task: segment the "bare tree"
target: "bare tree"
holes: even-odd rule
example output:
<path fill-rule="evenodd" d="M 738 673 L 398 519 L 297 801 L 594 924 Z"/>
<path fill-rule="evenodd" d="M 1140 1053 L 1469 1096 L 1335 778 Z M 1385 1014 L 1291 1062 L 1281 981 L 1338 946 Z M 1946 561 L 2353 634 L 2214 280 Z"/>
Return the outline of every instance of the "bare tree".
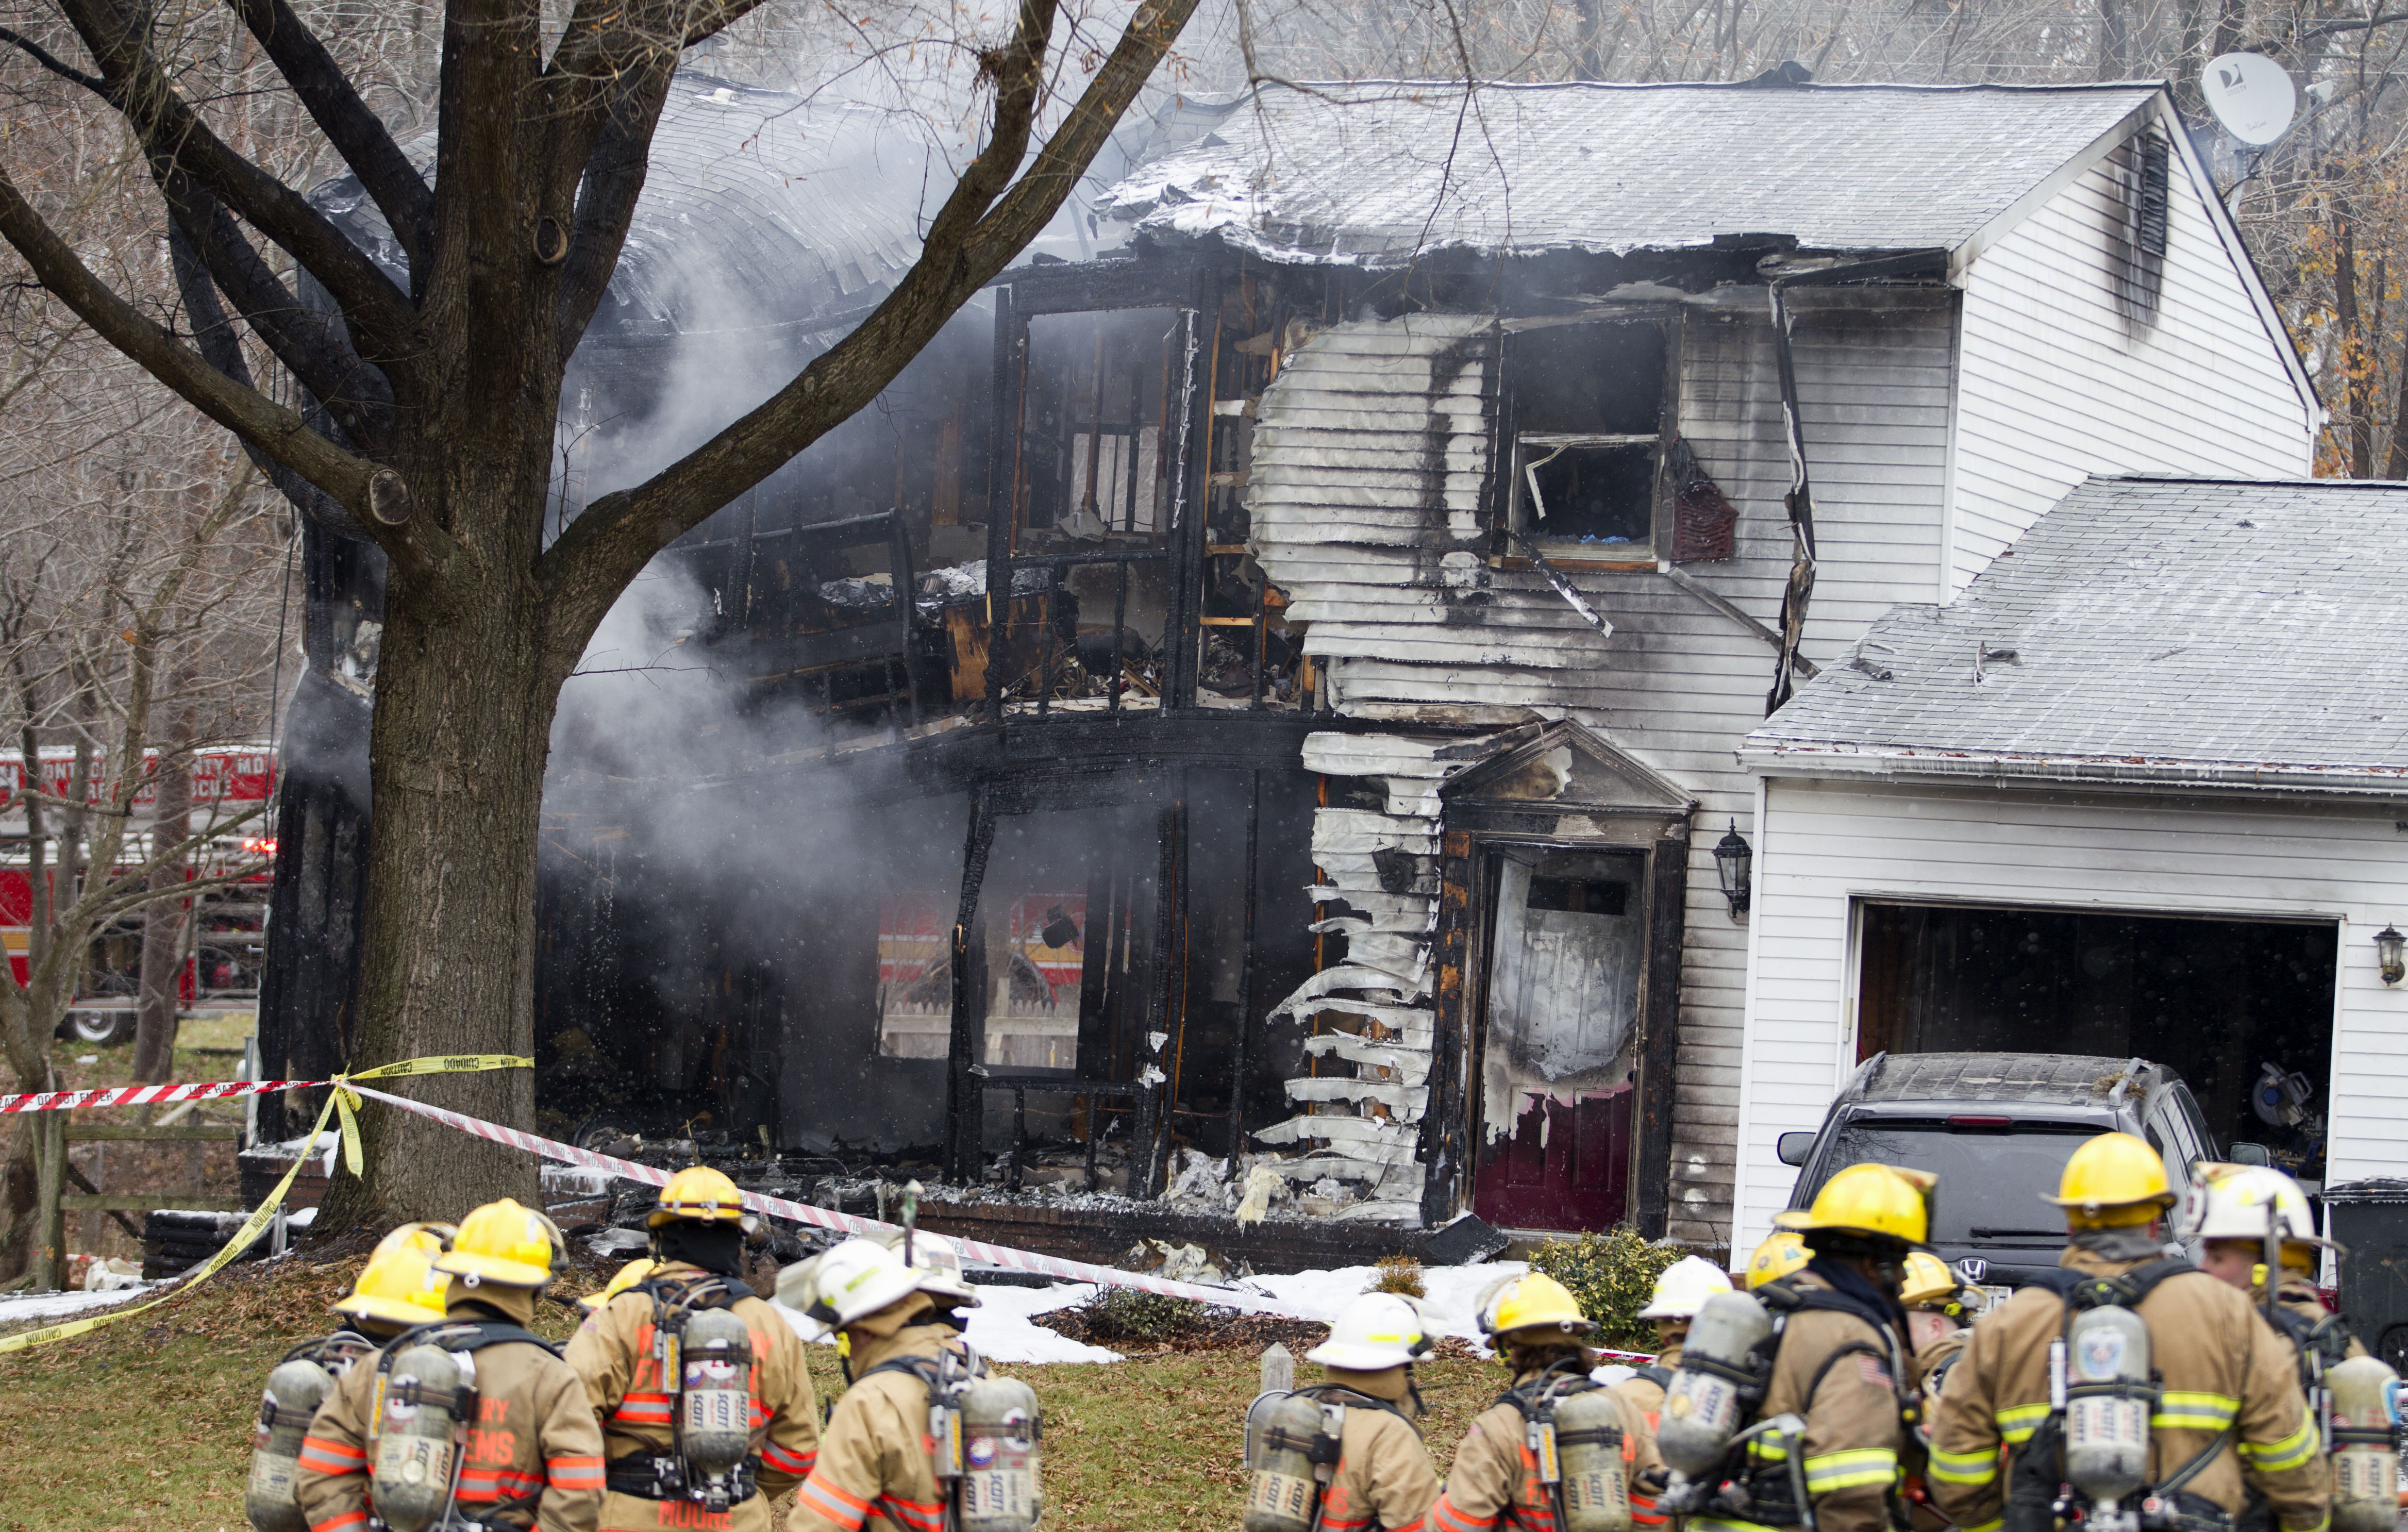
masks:
<path fill-rule="evenodd" d="M 765 402 L 647 481 L 598 497 L 549 546 L 543 525 L 562 372 L 604 293 L 644 183 L 650 140 L 681 56 L 756 8 L 756 0 L 577 0 L 554 18 L 536 0 L 452 0 L 443 14 L 432 185 L 291 0 L 124 8 L 109 0 L 57 0 L 6 35 L 21 63 L 103 104 L 138 146 L 179 242 L 187 333 L 162 322 L 173 290 L 98 268 L 23 191 L 14 165 L 0 172 L 0 232 L 37 281 L 116 348 L 239 438 L 312 513 L 365 532 L 388 556 L 387 610 L 371 743 L 374 819 L 367 862 L 358 1046 L 372 1061 L 428 1052 L 530 1052 L 536 812 L 558 689 L 610 604 L 658 551 L 874 399 L 950 318 L 1046 225 L 1180 33 L 1196 0 L 1140 0 L 1116 28 L 1047 0 L 1024 0 L 998 29 L 932 8 L 915 47 L 972 60 L 984 107 L 979 143 L 924 227 L 921 256 L 867 319 Z M 309 201 L 227 131 L 224 105 L 187 90 L 195 64 L 252 48 L 383 214 L 407 262 L 406 279 L 389 277 Z M 455 1210 L 467 1199 L 529 1187 L 525 1162 L 428 1124 L 372 1122 L 373 1197 L 393 1212 Z M 485 1117 L 527 1122 L 533 1087 L 523 1071 L 441 1079 L 428 1092 Z M 242 336 L 269 351 L 316 411 L 255 382 Z M 306 304 L 295 267 L 331 306 Z"/>

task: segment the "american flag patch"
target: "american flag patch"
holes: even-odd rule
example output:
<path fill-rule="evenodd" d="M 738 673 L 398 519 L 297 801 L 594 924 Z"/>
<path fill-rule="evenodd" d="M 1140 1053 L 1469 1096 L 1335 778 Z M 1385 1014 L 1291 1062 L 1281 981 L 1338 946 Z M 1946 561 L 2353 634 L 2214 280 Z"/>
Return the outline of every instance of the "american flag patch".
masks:
<path fill-rule="evenodd" d="M 1874 1356 L 1859 1353 L 1856 1358 L 1859 1374 L 1869 1385 L 1885 1391 L 1891 1390 L 1892 1385 L 1891 1379 L 1883 1362 Z"/>

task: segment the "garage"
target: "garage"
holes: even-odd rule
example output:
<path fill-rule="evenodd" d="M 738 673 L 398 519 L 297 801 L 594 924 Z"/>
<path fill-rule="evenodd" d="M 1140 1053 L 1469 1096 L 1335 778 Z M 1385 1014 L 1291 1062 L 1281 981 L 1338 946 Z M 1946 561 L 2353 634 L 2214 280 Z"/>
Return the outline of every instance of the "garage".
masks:
<path fill-rule="evenodd" d="M 1872 900 L 1859 900 L 1856 1055 L 1997 1050 L 2145 1057 L 2172 1067 L 2188 1083 L 2217 1141 L 2264 1143 L 2275 1163 L 2308 1181 L 2325 1179 L 2326 1083 L 2329 1078 L 2339 933 L 2334 923 Z"/>

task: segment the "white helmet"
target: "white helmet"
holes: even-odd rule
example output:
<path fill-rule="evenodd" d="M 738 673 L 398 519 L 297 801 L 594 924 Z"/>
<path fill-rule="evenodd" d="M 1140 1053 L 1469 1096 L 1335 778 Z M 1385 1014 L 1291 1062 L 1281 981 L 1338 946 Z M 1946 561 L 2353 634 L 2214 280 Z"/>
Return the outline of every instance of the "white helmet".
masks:
<path fill-rule="evenodd" d="M 2200 1162 L 2195 1165 L 2192 1184 L 2186 1196 L 2181 1234 L 2184 1239 L 2264 1239 L 2272 1229 L 2284 1243 L 2322 1247 L 2330 1243 L 2315 1236 L 2314 1217 L 2304 1193 L 2290 1177 L 2272 1167 Z"/>
<path fill-rule="evenodd" d="M 1710 1296 L 1734 1291 L 1727 1274 L 1713 1263 L 1691 1254 L 1671 1265 L 1656 1279 L 1650 1302 L 1636 1312 L 1639 1319 L 1693 1319 Z"/>
<path fill-rule="evenodd" d="M 1369 1293 L 1354 1298 L 1339 1315 L 1326 1342 L 1306 1353 L 1306 1359 L 1324 1366 L 1356 1371 L 1377 1371 L 1410 1364 L 1433 1348 L 1420 1311 L 1409 1297 L 1390 1293 Z"/>
<path fill-rule="evenodd" d="M 873 1239 L 855 1237 L 780 1273 L 776 1300 L 828 1329 L 839 1328 L 912 1295 L 920 1286 L 914 1272 L 904 1267 L 897 1253 Z"/>
<path fill-rule="evenodd" d="M 910 1269 L 917 1275 L 920 1290 L 954 1300 L 949 1307 L 982 1307 L 982 1298 L 964 1276 L 962 1260 L 957 1247 L 945 1237 L 921 1230 L 912 1235 Z M 905 1235 L 899 1229 L 882 1238 L 883 1245 L 901 1258 Z"/>

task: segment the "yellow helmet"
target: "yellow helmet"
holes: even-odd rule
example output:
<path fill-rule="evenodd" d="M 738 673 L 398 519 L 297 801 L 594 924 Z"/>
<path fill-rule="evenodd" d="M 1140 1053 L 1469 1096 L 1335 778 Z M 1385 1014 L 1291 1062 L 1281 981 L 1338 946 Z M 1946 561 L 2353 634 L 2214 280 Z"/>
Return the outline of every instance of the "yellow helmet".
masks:
<path fill-rule="evenodd" d="M 552 1281 L 554 1264 L 565 1243 L 556 1224 L 546 1215 L 506 1198 L 476 1209 L 463 1222 L 451 1249 L 434 1259 L 435 1269 L 468 1278 L 471 1285 L 489 1281 L 505 1286 L 539 1287 Z"/>
<path fill-rule="evenodd" d="M 1927 1172 L 1869 1162 L 1847 1167 L 1830 1178 L 1817 1194 L 1809 1210 L 1782 1212 L 1774 1220 L 1776 1227 L 1802 1232 L 1826 1230 L 1918 1244 L 1928 1239 L 1929 1223 L 1929 1197 L 1937 1178 Z"/>
<path fill-rule="evenodd" d="M 2065 1210 L 2070 1227 L 2097 1228 L 2148 1224 L 2174 1203 L 2161 1156 L 2144 1140 L 2128 1133 L 2112 1132 L 2093 1136 L 2074 1151 L 2065 1166 L 2057 1196 L 2042 1197 Z"/>
<path fill-rule="evenodd" d="M 1581 1311 L 1571 1294 L 1557 1280 L 1540 1272 L 1528 1272 L 1499 1283 L 1490 1302 L 1481 1305 L 1482 1329 L 1493 1338 L 1534 1328 L 1554 1327 L 1567 1335 L 1583 1334 L 1597 1328 Z"/>
<path fill-rule="evenodd" d="M 615 1297 L 641 1281 L 655 1269 L 656 1263 L 647 1258 L 638 1258 L 625 1263 L 599 1292 L 582 1296 L 578 1301 L 589 1310 L 597 1310 L 607 1306 Z"/>
<path fill-rule="evenodd" d="M 1751 1291 L 1804 1268 L 1812 1257 L 1799 1235 L 1792 1231 L 1777 1231 L 1760 1243 L 1750 1258 L 1745 1272 L 1747 1286 Z"/>
<path fill-rule="evenodd" d="M 1939 1310 L 1953 1304 L 1962 1285 L 1961 1280 L 1952 1268 L 1936 1255 L 1921 1251 L 1912 1251 L 1907 1255 L 1899 1299 L 1903 1307 Z"/>
<path fill-rule="evenodd" d="M 430 1257 L 442 1252 L 459 1231 L 453 1224 L 437 1222 L 401 1224 L 387 1234 L 372 1251 L 371 1260 L 398 1250 L 411 1249 L 423 1251 Z"/>
<path fill-rule="evenodd" d="M 647 1224 L 653 1229 L 679 1220 L 707 1224 L 740 1222 L 746 1215 L 738 1188 L 729 1177 L 718 1170 L 705 1166 L 695 1166 L 678 1171 L 661 1190 L 655 1210 L 648 1216 Z"/>
<path fill-rule="evenodd" d="M 366 1264 L 351 1294 L 330 1306 L 334 1311 L 357 1319 L 408 1327 L 446 1319 L 449 1278 L 432 1266 L 440 1251 L 440 1238 L 427 1240 L 424 1231 L 412 1224 L 389 1236 Z M 396 1238 L 413 1230 L 421 1243 Z"/>

